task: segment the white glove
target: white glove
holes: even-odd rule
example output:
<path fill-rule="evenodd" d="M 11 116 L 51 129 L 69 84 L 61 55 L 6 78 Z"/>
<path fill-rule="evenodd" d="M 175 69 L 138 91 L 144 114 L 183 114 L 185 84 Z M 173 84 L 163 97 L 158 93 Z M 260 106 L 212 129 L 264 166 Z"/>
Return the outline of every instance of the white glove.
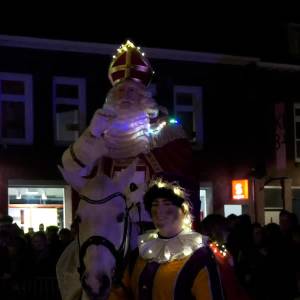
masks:
<path fill-rule="evenodd" d="M 94 114 L 89 126 L 89 130 L 93 136 L 99 138 L 104 131 L 110 128 L 112 121 L 116 116 L 115 110 L 111 109 L 98 109 Z"/>

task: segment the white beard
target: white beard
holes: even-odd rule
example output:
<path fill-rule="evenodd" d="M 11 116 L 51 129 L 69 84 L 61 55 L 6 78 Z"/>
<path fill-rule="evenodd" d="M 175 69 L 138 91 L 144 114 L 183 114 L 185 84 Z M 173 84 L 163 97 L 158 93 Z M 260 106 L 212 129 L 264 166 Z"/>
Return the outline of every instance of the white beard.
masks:
<path fill-rule="evenodd" d="M 109 129 L 105 131 L 104 136 L 108 150 L 108 156 L 114 159 L 122 159 L 131 157 L 135 157 L 141 153 L 145 153 L 149 152 L 150 148 L 150 144 L 149 129 L 150 123 L 148 114 L 143 110 L 139 107 L 130 107 L 129 109 L 121 108 L 113 109 L 117 116 L 113 121 Z"/>

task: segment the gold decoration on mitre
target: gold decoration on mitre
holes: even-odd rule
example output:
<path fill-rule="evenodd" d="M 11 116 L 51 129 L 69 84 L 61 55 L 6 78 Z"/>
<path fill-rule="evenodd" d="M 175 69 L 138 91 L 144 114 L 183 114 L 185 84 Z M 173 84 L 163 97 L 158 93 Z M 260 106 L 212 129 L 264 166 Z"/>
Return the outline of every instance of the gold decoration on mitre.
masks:
<path fill-rule="evenodd" d="M 108 75 L 111 82 L 113 86 L 122 81 L 128 79 L 130 79 L 134 81 L 143 83 L 146 87 L 150 83 L 153 73 L 154 73 L 148 60 L 145 56 L 145 54 L 140 51 L 140 48 L 135 46 L 131 41 L 127 40 L 127 42 L 121 45 L 114 56 L 112 61 L 109 67 Z"/>

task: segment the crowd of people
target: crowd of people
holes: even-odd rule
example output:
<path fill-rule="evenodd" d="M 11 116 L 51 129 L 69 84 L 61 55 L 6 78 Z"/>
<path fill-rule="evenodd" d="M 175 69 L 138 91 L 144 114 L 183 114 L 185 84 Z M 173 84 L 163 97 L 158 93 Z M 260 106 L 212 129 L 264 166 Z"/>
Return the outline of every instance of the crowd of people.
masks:
<path fill-rule="evenodd" d="M 47 278 L 55 280 L 56 272 L 56 264 L 58 259 L 65 248 L 73 240 L 73 232 L 66 228 L 59 229 L 57 226 L 48 226 L 45 231 L 42 223 L 38 231 L 34 232 L 32 229 L 25 233 L 13 222 L 13 218 L 9 216 L 2 216 L 0 220 L 0 281 L 1 299 L 13 300 L 24 295 L 20 288 L 24 286 L 24 282 L 36 282 L 43 277 L 47 284 Z M 32 285 L 30 289 L 36 289 Z"/>
<path fill-rule="evenodd" d="M 226 263 L 230 265 L 234 271 L 234 275 L 238 285 L 242 291 L 243 299 L 278 299 L 292 300 L 299 296 L 300 284 L 300 227 L 296 216 L 292 213 L 283 210 L 280 214 L 280 224 L 270 223 L 264 226 L 257 223 L 251 223 L 249 215 L 231 215 L 226 218 L 220 215 L 214 214 L 208 216 L 200 223 L 200 231 L 202 235 L 208 237 L 208 244 L 212 245 L 218 243 L 220 249 L 224 247 L 226 256 L 219 256 L 216 250 L 212 248 L 219 265 L 222 283 L 224 288 L 225 299 L 231 299 L 233 290 L 231 286 L 230 276 L 226 271 Z M 43 230 L 24 234 L 13 221 L 12 217 L 6 216 L 0 219 L 0 280 L 7 283 L 6 287 L 17 288 L 18 283 L 25 278 L 55 277 L 55 269 L 56 263 L 61 253 L 74 237 L 74 232 L 64 228 L 59 230 L 57 226 L 50 226 Z M 155 206 L 162 205 L 156 202 Z"/>
<path fill-rule="evenodd" d="M 298 299 L 300 292 L 300 260 L 299 256 L 300 242 L 300 228 L 296 215 L 287 211 L 282 210 L 280 214 L 280 219 L 279 224 L 271 223 L 263 226 L 257 223 L 251 223 L 250 217 L 244 214 L 240 216 L 230 215 L 226 218 L 219 215 L 209 215 L 202 221 L 200 231 L 204 234 L 210 237 L 212 241 L 216 241 L 226 246 L 238 282 L 252 299 L 277 299 L 279 300 Z"/>

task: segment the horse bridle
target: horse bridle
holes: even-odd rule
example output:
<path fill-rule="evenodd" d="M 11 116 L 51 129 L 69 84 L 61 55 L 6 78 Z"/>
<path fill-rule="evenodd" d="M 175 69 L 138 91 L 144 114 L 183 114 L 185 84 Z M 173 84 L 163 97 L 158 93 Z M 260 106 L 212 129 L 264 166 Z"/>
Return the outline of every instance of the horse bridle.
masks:
<path fill-rule="evenodd" d="M 99 200 L 93 200 L 83 195 L 80 195 L 80 199 L 90 204 L 94 205 L 98 205 L 103 204 L 107 202 L 116 197 L 120 197 L 124 198 L 125 206 L 124 227 L 123 236 L 121 244 L 117 250 L 114 244 L 110 241 L 102 236 L 95 235 L 90 237 L 80 246 L 79 233 L 79 225 L 78 227 L 77 238 L 78 236 L 79 254 L 79 263 L 78 272 L 82 281 L 83 277 L 86 267 L 84 263 L 84 257 L 89 246 L 94 245 L 98 246 L 100 245 L 106 247 L 114 257 L 116 262 L 116 267 L 115 272 L 113 276 L 113 283 L 118 285 L 122 285 L 122 278 L 125 266 L 124 262 L 127 254 L 128 246 L 130 237 L 131 225 L 129 221 L 129 213 L 133 206 L 133 204 L 129 207 L 127 206 L 126 197 L 123 193 L 117 192 Z M 78 215 L 79 220 L 77 220 L 78 226 L 80 222 L 80 217 Z M 139 213 L 140 215 L 140 209 L 138 206 Z"/>

